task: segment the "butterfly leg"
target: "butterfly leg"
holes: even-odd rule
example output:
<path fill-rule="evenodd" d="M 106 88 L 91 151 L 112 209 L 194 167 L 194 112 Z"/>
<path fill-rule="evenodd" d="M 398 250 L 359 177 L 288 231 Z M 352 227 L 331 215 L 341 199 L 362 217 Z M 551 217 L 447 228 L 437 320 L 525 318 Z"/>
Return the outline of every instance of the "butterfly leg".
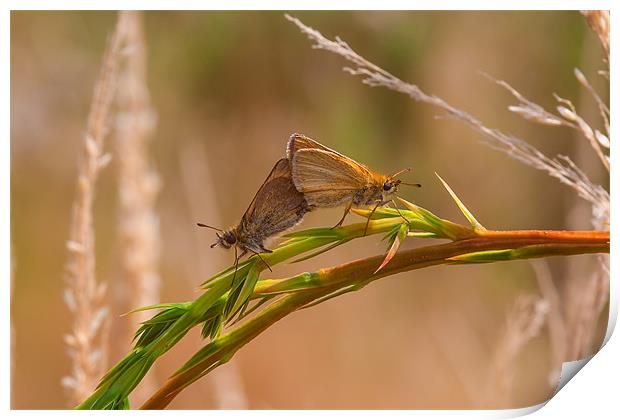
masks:
<path fill-rule="evenodd" d="M 262 257 L 260 254 L 261 253 L 255 253 L 254 255 L 258 256 L 258 257 L 265 265 L 269 270 L 271 272 L 273 272 L 272 268 L 269 265 Z M 268 251 L 269 253 L 273 251 Z"/>
<path fill-rule="evenodd" d="M 363 236 L 366 236 L 369 224 L 372 216 L 378 207 L 385 204 L 384 202 L 380 201 L 378 201 L 376 205 L 374 207 L 371 212 L 368 216 L 364 231 Z"/>
<path fill-rule="evenodd" d="M 241 258 L 238 254 L 237 246 L 234 246 L 235 260 L 235 264 L 234 262 L 235 267 L 233 277 L 231 284 L 234 288 L 236 276 L 238 268 L 238 263 L 240 258 Z M 240 256 L 242 256 L 245 254 L 245 250 L 242 255 Z"/>
<path fill-rule="evenodd" d="M 353 203 L 353 199 L 347 206 L 345 209 L 342 217 L 336 225 L 331 228 L 332 229 L 334 229 L 341 226 L 343 223 L 346 217 L 350 211 Z"/>
<path fill-rule="evenodd" d="M 392 198 L 391 202 L 394 206 L 394 207 L 397 211 L 401 218 L 402 218 L 409 224 L 410 222 L 400 211 L 397 205 L 396 204 L 396 203 Z"/>

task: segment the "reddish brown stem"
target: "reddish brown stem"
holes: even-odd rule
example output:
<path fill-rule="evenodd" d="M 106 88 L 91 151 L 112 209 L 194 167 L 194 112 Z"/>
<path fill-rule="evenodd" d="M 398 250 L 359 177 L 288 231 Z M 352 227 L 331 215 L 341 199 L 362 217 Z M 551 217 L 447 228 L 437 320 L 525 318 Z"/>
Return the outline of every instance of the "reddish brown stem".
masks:
<path fill-rule="evenodd" d="M 288 294 L 263 310 L 260 314 L 208 344 L 203 350 L 209 350 L 207 357 L 185 370 L 172 376 L 140 409 L 163 409 L 186 387 L 232 357 L 240 348 L 283 317 L 318 299 L 352 284 L 358 284 L 364 280 L 371 281 L 397 273 L 437 265 L 451 263 L 449 258 L 468 253 L 536 246 L 536 252 L 531 258 L 561 255 L 570 255 L 590 253 L 609 253 L 609 232 L 586 231 L 580 232 L 554 231 L 485 231 L 475 238 L 403 251 L 397 254 L 383 270 L 376 274 L 374 272 L 383 259 L 382 255 L 366 258 L 317 271 L 314 275 L 320 279 L 319 286 Z"/>

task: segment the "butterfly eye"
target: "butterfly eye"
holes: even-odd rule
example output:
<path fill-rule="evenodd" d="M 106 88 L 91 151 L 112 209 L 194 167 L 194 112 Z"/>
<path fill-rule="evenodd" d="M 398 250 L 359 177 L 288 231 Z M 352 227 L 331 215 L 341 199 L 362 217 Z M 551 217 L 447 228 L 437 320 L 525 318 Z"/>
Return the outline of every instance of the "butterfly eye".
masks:
<path fill-rule="evenodd" d="M 220 240 L 220 244 L 225 247 L 228 248 L 236 243 L 237 241 L 235 234 L 229 231 L 226 231 L 221 234 L 222 235 L 218 234 L 217 235 Z"/>
<path fill-rule="evenodd" d="M 386 181 L 383 185 L 384 192 L 385 191 L 387 191 L 391 190 L 392 186 L 393 186 L 391 182 L 390 181 Z"/>

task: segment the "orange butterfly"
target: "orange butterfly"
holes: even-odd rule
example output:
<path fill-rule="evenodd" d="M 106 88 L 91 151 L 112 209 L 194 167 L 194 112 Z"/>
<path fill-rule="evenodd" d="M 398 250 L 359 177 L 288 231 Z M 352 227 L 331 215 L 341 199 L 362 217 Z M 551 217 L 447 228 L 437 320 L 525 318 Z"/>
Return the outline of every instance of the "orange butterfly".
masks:
<path fill-rule="evenodd" d="M 323 145 L 301 134 L 292 134 L 287 145 L 287 156 L 291 163 L 293 181 L 297 190 L 303 194 L 310 208 L 346 206 L 343 216 L 334 227 L 340 226 L 344 221 L 352 206 L 369 206 L 374 205 L 373 212 L 379 207 L 393 201 L 391 196 L 396 193 L 400 184 L 421 187 L 421 184 L 408 184 L 395 177 L 410 169 L 405 169 L 393 175 L 385 175 L 374 171 L 366 166 Z"/>
<path fill-rule="evenodd" d="M 234 247 L 235 251 L 235 263 L 248 252 L 256 254 L 273 252 L 264 246 L 264 241 L 268 238 L 292 227 L 301 222 L 305 213 L 309 211 L 309 207 L 302 193 L 298 191 L 292 181 L 289 159 L 283 158 L 277 162 L 269 175 L 258 191 L 242 218 L 239 224 L 227 230 L 218 229 L 198 222 L 200 227 L 207 227 L 218 231 L 217 240 L 211 247 L 220 246 L 226 249 Z M 237 254 L 237 248 L 241 250 L 241 254 Z"/>

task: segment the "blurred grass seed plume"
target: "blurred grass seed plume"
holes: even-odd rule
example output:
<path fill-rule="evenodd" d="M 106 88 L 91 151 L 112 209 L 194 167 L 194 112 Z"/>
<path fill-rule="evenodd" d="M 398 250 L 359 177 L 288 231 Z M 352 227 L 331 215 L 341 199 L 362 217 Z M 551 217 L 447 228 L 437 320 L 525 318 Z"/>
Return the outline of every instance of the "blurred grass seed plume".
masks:
<path fill-rule="evenodd" d="M 116 133 L 115 140 L 118 174 L 118 212 L 120 261 L 124 294 L 127 311 L 159 301 L 160 280 L 158 270 L 160 246 L 159 219 L 155 209 L 155 205 L 161 181 L 159 176 L 149 161 L 148 148 L 156 123 L 156 113 L 151 107 L 148 87 L 146 83 L 147 63 L 147 55 L 144 37 L 143 16 L 141 12 L 127 12 L 127 39 L 123 54 L 123 66 L 119 75 L 118 88 L 116 94 L 118 109 L 115 122 Z M 131 342 L 133 332 L 146 317 L 141 313 L 135 316 L 122 319 L 127 326 L 126 343 Z M 154 390 L 155 385 L 153 376 L 147 376 L 136 393 L 136 398 L 141 401 Z"/>
<path fill-rule="evenodd" d="M 71 374 L 62 380 L 63 384 L 70 392 L 73 403 L 81 401 L 89 395 L 106 367 L 107 335 L 105 326 L 108 321 L 108 308 L 104 303 L 106 284 L 98 282 L 95 277 L 95 234 L 93 226 L 93 205 L 96 183 L 99 172 L 110 160 L 110 155 L 103 153 L 104 139 L 107 135 L 110 110 L 117 82 L 119 63 L 128 25 L 127 16 L 121 14 L 108 44 L 99 76 L 95 86 L 86 128 L 81 159 L 78 168 L 76 196 L 74 202 L 71 223 L 70 239 L 66 242 L 69 253 L 67 265 L 67 287 L 64 292 L 64 299 L 73 317 L 72 331 L 65 338 L 71 360 Z"/>

